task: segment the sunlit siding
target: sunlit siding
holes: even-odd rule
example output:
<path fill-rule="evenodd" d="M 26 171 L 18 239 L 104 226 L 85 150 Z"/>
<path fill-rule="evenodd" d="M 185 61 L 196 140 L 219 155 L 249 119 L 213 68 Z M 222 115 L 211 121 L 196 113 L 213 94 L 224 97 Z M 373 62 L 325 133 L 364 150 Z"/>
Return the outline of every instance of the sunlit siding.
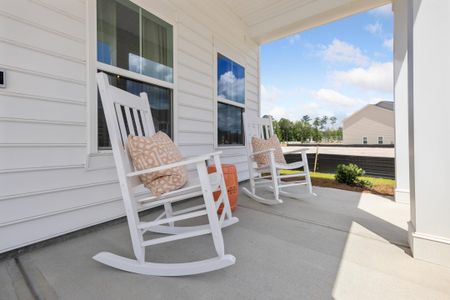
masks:
<path fill-rule="evenodd" d="M 7 70 L 7 88 L 0 90 L 0 252 L 4 252 L 15 248 L 119 217 L 124 214 L 116 173 L 111 155 L 93 156 L 88 157 L 88 143 L 89 139 L 88 114 L 87 81 L 86 1 L 81 0 L 3 0 L 0 7 L 0 68 Z M 248 39 L 237 18 L 229 12 L 211 3 L 204 6 L 186 1 L 160 1 L 163 10 L 175 15 L 176 63 L 175 68 L 177 76 L 174 109 L 176 122 L 175 137 L 184 155 L 188 156 L 215 151 L 214 141 L 216 128 L 214 92 L 215 88 L 214 59 L 214 41 L 220 39 L 244 58 L 246 73 L 246 110 L 257 113 L 259 109 L 259 47 Z M 248 178 L 245 154 L 245 148 L 224 149 L 223 162 L 236 164 L 241 180 Z M 150 11 L 155 2 L 135 1 Z"/>

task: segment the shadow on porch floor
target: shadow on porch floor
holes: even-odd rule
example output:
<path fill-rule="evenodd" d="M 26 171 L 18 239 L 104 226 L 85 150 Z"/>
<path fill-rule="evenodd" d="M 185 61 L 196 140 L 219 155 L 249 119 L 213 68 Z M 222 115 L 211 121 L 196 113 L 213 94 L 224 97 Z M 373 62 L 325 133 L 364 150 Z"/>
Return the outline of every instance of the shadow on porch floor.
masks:
<path fill-rule="evenodd" d="M 444 299 L 450 297 L 450 269 L 412 259 L 408 252 L 406 224 L 409 218 L 409 206 L 395 203 L 390 199 L 371 194 L 364 194 L 325 188 L 315 188 L 318 197 L 306 198 L 302 201 L 286 199 L 284 204 L 270 207 L 254 202 L 241 193 L 235 215 L 241 219 L 239 223 L 224 230 L 226 252 L 235 255 L 237 259 L 236 265 L 219 271 L 195 276 L 175 278 L 149 277 L 127 273 L 104 266 L 90 259 L 95 253 L 106 250 L 121 255 L 132 257 L 132 252 L 128 229 L 125 223 L 118 224 L 78 237 L 29 252 L 19 259 L 32 271 L 30 278 L 50 295 L 64 299 L 328 299 L 332 298 L 343 299 Z M 155 261 L 187 261 L 215 256 L 210 235 L 155 246 L 147 249 L 147 259 Z M 11 261 L 2 261 L 0 265 L 0 295 L 14 295 L 21 287 L 20 282 L 12 283 Z"/>

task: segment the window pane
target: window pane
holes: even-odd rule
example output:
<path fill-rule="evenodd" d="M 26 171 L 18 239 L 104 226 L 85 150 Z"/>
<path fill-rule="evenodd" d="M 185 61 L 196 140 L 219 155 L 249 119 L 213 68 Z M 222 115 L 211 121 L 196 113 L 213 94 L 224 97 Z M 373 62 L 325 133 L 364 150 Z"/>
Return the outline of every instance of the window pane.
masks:
<path fill-rule="evenodd" d="M 98 61 L 132 71 L 139 73 L 139 66 L 133 57 L 139 55 L 139 7 L 128 1 L 124 1 L 118 0 L 114 1 L 108 0 L 98 0 L 97 19 L 98 19 L 97 30 Z"/>
<path fill-rule="evenodd" d="M 173 82 L 173 33 L 172 26 L 151 14 L 145 11 L 142 11 L 142 70 L 142 74 L 170 82 Z"/>
<path fill-rule="evenodd" d="M 226 57 L 218 53 L 217 67 L 218 73 L 217 81 L 218 80 L 217 86 L 218 92 L 218 96 L 225 99 L 237 102 L 243 104 L 245 103 L 245 71 L 244 67 L 238 64 Z"/>
<path fill-rule="evenodd" d="M 218 145 L 244 145 L 243 132 L 243 121 L 242 117 L 243 109 L 230 105 L 218 102 Z"/>
<path fill-rule="evenodd" d="M 157 131 L 162 131 L 172 137 L 172 90 L 145 83 L 114 75 L 108 74 L 110 84 L 119 88 L 127 91 L 136 95 L 138 95 L 142 92 L 147 92 L 152 113 L 155 129 Z M 102 150 L 107 149 L 111 149 L 111 147 L 102 105 L 101 103 L 100 96 L 98 96 L 98 148 Z"/>
<path fill-rule="evenodd" d="M 97 0 L 97 61 L 107 64 L 138 73 L 169 82 L 173 82 L 173 31 L 172 26 L 127 0 Z"/>

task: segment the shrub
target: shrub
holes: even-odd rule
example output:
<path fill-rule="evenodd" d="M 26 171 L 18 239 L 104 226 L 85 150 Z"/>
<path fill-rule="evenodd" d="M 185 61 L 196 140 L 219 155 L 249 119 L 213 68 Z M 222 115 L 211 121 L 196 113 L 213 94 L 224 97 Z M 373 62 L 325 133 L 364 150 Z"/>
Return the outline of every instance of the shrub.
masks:
<path fill-rule="evenodd" d="M 346 165 L 344 164 L 339 164 L 337 167 L 336 175 L 335 176 L 335 180 L 340 183 L 344 183 L 349 185 L 353 185 L 365 187 L 371 187 L 372 184 L 369 181 L 361 179 L 359 177 L 364 175 L 365 171 L 361 168 L 354 164 L 351 163 Z"/>

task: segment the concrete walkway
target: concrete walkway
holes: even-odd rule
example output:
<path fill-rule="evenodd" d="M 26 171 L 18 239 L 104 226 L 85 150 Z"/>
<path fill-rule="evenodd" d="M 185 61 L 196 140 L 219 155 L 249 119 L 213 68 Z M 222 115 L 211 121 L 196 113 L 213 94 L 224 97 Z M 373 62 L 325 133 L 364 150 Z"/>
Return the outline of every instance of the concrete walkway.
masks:
<path fill-rule="evenodd" d="M 106 250 L 121 255 L 132 257 L 131 245 L 127 226 L 123 223 L 33 251 L 22 256 L 18 259 L 35 292 L 49 299 L 293 299 L 450 299 L 450 269 L 413 259 L 409 254 L 407 243 L 406 223 L 409 217 L 409 207 L 379 196 L 322 188 L 314 188 L 318 196 L 301 201 L 287 199 L 283 205 L 269 207 L 256 203 L 241 194 L 236 215 L 241 219 L 238 224 L 224 230 L 224 235 L 227 253 L 236 255 L 237 262 L 234 266 L 207 274 L 177 278 L 151 277 L 127 273 L 104 266 L 90 259 L 97 252 Z M 212 257 L 214 253 L 210 235 L 161 245 L 148 249 L 147 258 L 156 261 L 186 261 Z M 0 299 L 31 299 L 31 295 L 15 261 L 2 261 L 0 265 Z"/>

